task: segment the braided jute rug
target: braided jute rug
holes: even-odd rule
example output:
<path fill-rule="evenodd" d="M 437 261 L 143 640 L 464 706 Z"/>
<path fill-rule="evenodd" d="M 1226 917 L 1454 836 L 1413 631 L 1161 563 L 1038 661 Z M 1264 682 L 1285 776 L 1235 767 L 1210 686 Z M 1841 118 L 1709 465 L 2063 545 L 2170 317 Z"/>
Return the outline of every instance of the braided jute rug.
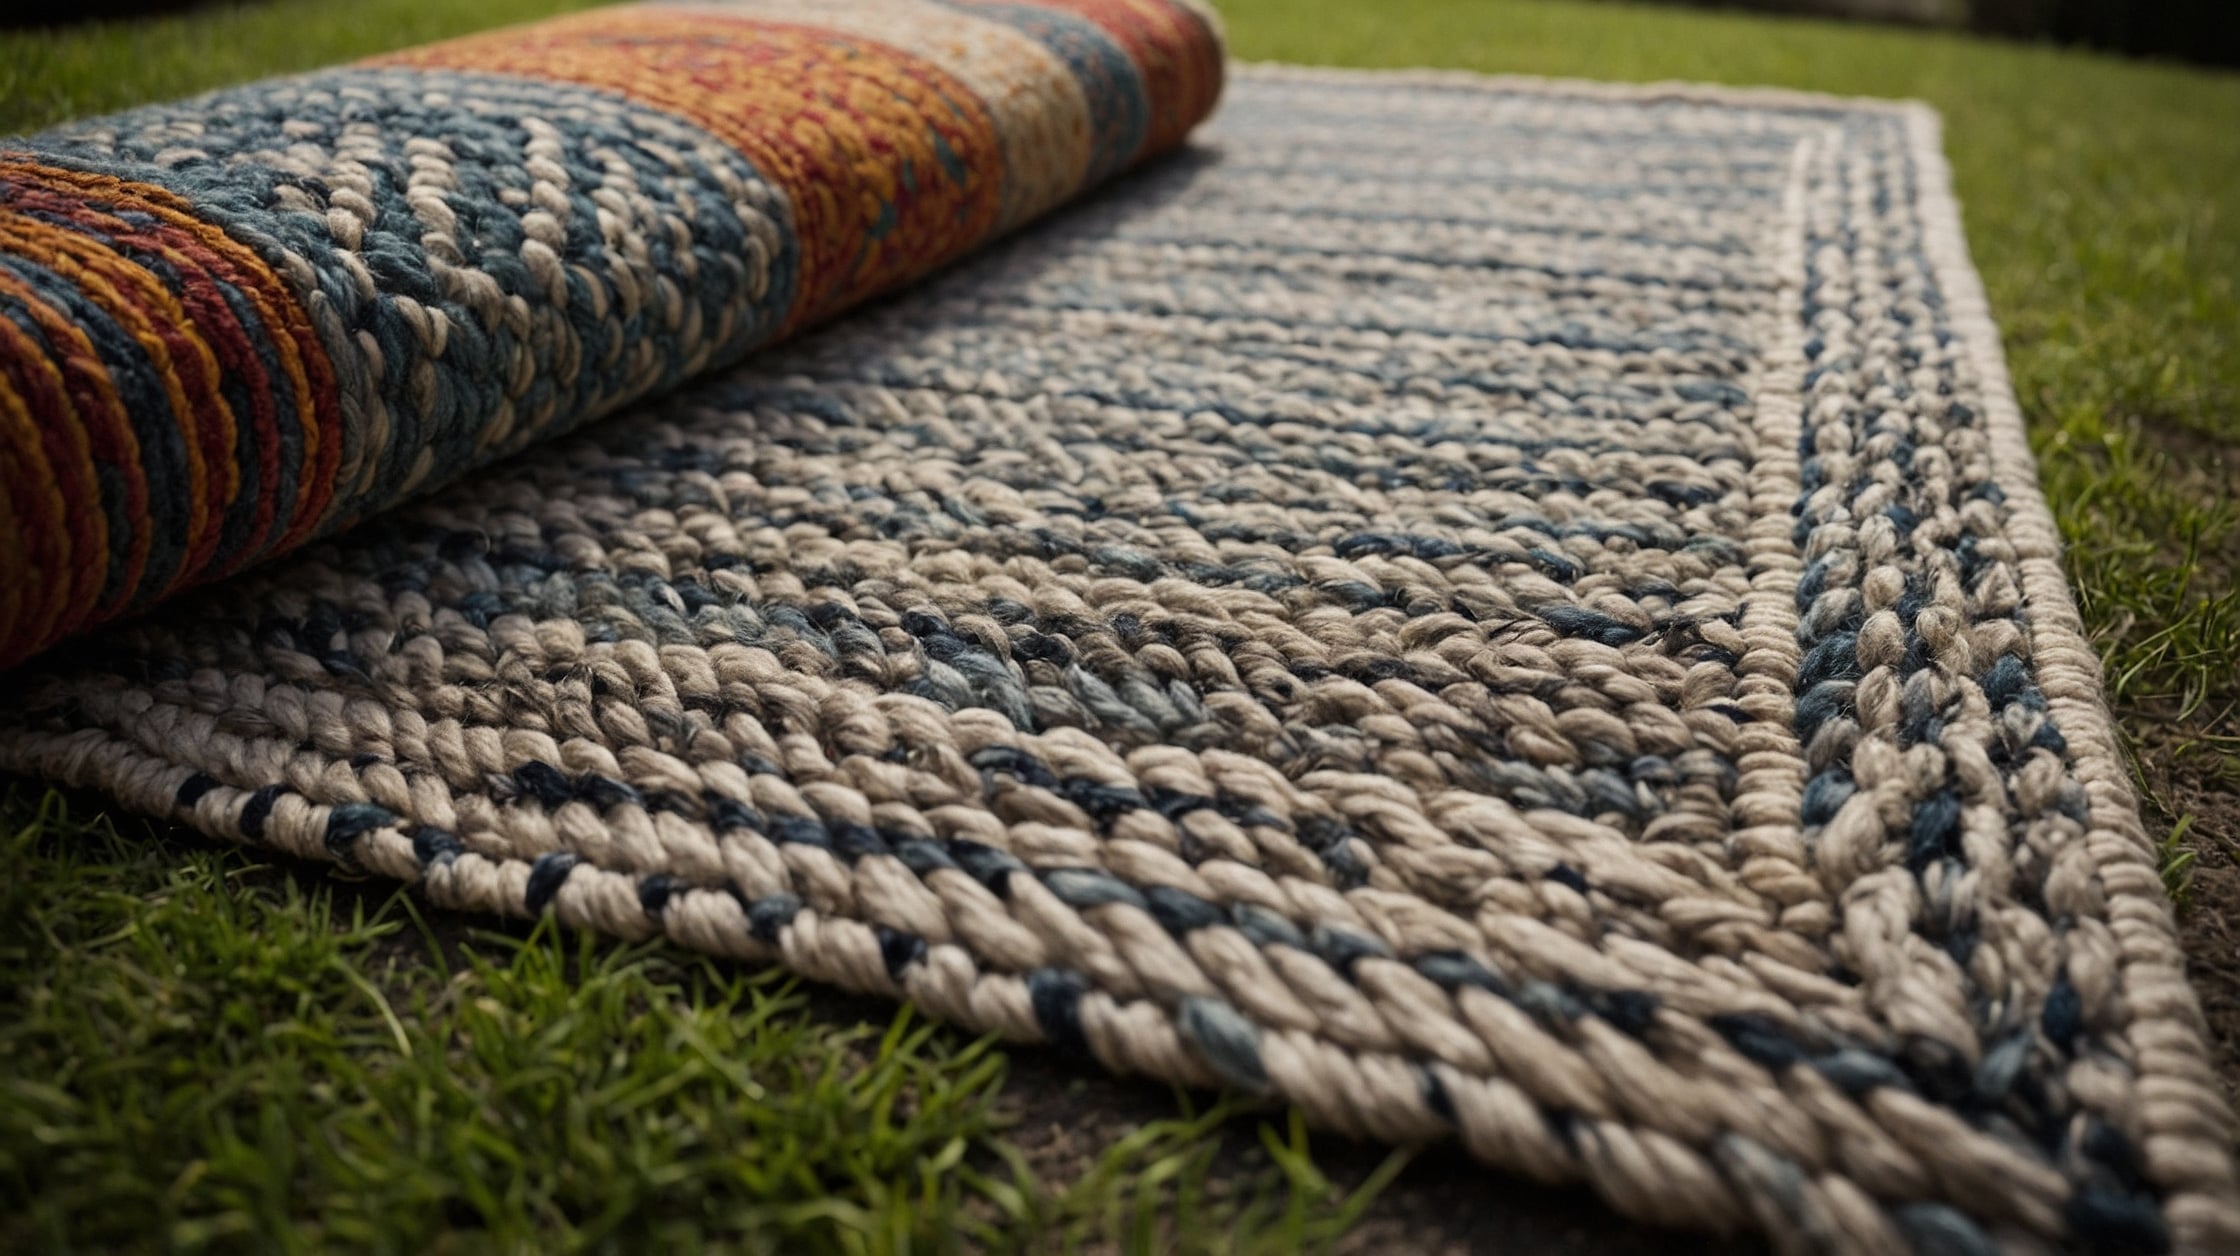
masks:
<path fill-rule="evenodd" d="M 1498 1169 L 1589 1184 L 1619 1210 L 1668 1225 L 1763 1230 L 1785 1250 L 2234 1250 L 2240 1228 L 2227 1112 L 1978 282 L 1968 262 L 1933 115 L 1914 107 L 1767 93 L 1255 68 L 1241 71 L 1212 127 L 1187 151 L 835 327 L 34 662 L 0 743 L 0 765 L 99 789 L 203 830 L 417 882 L 430 900 L 767 962 L 1131 1072 L 1282 1096 L 1329 1128 L 1398 1142 L 1450 1139 Z"/>

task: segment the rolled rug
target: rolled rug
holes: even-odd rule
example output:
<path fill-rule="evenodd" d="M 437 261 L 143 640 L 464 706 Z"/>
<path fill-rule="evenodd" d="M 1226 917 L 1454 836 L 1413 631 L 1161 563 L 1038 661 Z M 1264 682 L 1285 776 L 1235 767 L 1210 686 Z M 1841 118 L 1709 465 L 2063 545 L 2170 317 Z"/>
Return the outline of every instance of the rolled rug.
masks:
<path fill-rule="evenodd" d="M 843 0 L 624 5 L 68 125 L 0 148 L 0 668 L 16 664 L 65 637 L 300 546 L 532 443 L 602 416 L 921 275 L 1184 137 L 1218 98 L 1223 60 L 1215 24 L 1190 0 Z"/>

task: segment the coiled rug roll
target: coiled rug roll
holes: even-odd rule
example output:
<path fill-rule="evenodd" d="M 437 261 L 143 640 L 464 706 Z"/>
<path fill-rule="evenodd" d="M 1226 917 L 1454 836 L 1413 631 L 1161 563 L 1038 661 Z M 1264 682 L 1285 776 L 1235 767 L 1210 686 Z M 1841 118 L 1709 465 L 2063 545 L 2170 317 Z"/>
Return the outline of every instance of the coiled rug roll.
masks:
<path fill-rule="evenodd" d="M 729 0 L 611 8 L 76 124 L 0 149 L 0 541 L 0 668 L 66 636 L 280 553 L 744 353 L 926 272 L 1185 136 L 1218 98 L 1222 58 L 1212 22 L 1188 0 L 832 0 Z"/>
<path fill-rule="evenodd" d="M 34 661 L 0 720 L 0 767 L 88 786 L 207 831 L 416 883 L 430 900 L 764 961 L 1124 1070 L 1281 1096 L 1333 1129 L 1400 1142 L 1447 1138 L 1502 1169 L 1589 1184 L 1618 1209 L 1663 1224 L 1766 1232 L 1786 1251 L 2240 1251 L 2233 1131 L 1978 284 L 1925 109 L 1774 93 L 1253 69 L 1189 151 L 837 325 Z M 138 143 L 146 187 L 200 170 L 191 115 L 153 111 L 137 141 L 99 123 L 42 147 L 40 183 L 17 180 L 18 232 L 97 220 L 89 237 L 230 276 L 213 318 L 305 293 L 293 361 L 353 362 L 362 410 L 275 430 L 273 467 L 337 461 L 329 500 L 236 523 L 208 468 L 268 463 L 205 456 L 201 521 L 161 570 L 213 572 L 845 303 L 1177 135 L 1214 88 L 1205 28 L 1165 5 L 1081 4 L 1117 33 L 1005 8 L 1052 58 L 1080 82 L 1140 65 L 1144 110 L 1084 105 L 1070 134 L 1107 136 L 1046 170 L 942 103 L 909 161 L 874 143 L 844 149 L 907 190 L 818 199 L 809 172 L 628 99 L 731 78 L 729 30 L 785 65 L 804 39 L 660 8 L 457 44 L 344 76 L 396 120 L 440 107 L 456 133 L 384 149 L 387 124 L 296 86 L 265 144 L 279 165 L 292 127 L 336 174 L 270 182 L 322 212 L 172 191 L 123 207 L 83 154 Z M 140 574 L 22 602 L 23 641 L 151 581 Z M 600 85 L 561 87 L 454 68 L 544 58 Z M 865 113 L 926 98 L 925 66 L 845 97 Z M 93 321 L 80 312 L 17 316 L 6 335 L 63 337 Z M 1185 74 L 1127 14 L 1198 36 Z M 479 151 L 519 152 L 519 181 L 459 174 Z M 294 265 L 284 230 L 322 239 L 333 269 Z M 487 429 L 425 422 L 429 401 L 497 417 Z M 114 418 L 175 412 L 151 377 Z M 408 172 L 400 203 L 373 210 L 374 169 Z M 945 54 L 958 82 L 994 81 L 964 43 Z M 331 344 L 319 327 L 368 308 L 388 313 Z M 466 342 L 484 365 L 450 372 L 437 349 Z M 492 240 L 466 273 L 441 241 Z M 1017 178 L 959 181 L 998 151 Z M 856 223 L 852 250 L 800 224 Z"/>

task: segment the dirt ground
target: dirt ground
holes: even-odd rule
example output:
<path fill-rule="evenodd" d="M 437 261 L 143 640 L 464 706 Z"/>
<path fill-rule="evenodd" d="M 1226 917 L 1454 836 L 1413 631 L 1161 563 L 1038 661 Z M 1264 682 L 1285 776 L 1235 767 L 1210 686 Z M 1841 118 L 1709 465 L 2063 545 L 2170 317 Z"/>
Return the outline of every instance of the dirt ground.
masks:
<path fill-rule="evenodd" d="M 1750 1252 L 1758 1247 L 1699 1235 L 1677 1235 L 1632 1223 L 1612 1212 L 1585 1189 L 1550 1186 L 1488 1171 L 1452 1145 L 1426 1149 L 1377 1197 L 1364 1218 L 1335 1248 L 1341 1253 L 1441 1256 L 1500 1251 L 1616 1256 L 1645 1253 Z M 1102 1150 L 1143 1122 L 1173 1115 L 1173 1103 L 1165 1086 L 1088 1072 L 1031 1049 L 1014 1052 L 1007 1096 L 1020 1120 L 1010 1135 L 1045 1181 L 1064 1182 L 1094 1163 Z M 1315 1143 L 1316 1163 L 1339 1190 L 1351 1190 L 1380 1166 L 1390 1148 L 1319 1137 Z M 1226 1132 L 1219 1164 L 1229 1174 L 1244 1175 L 1262 1164 L 1251 1121 L 1239 1121 Z"/>
<path fill-rule="evenodd" d="M 2202 1003 L 2227 1094 L 2240 1105 L 2240 793 L 2233 778 L 2234 766 L 2227 756 L 2195 748 L 2174 753 L 2168 746 L 2150 746 L 2140 768 L 2147 787 L 2159 795 L 2170 816 L 2194 816 L 2185 844 L 2197 854 L 2180 909 L 2181 940 L 2188 957 L 2189 972 Z"/>

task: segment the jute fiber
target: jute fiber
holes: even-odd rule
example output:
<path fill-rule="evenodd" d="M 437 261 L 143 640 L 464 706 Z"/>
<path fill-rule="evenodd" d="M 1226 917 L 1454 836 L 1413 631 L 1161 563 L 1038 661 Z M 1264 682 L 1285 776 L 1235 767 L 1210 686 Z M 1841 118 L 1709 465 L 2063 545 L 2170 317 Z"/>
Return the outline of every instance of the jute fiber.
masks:
<path fill-rule="evenodd" d="M 1932 114 L 1918 108 L 1775 94 L 1260 69 L 1242 72 L 1209 134 L 1096 198 L 836 326 L 35 663 L 0 764 L 100 789 L 203 830 L 417 882 L 429 900 L 768 962 L 1127 1071 L 1284 1097 L 1328 1128 L 1398 1142 L 1449 1140 L 1499 1170 L 1588 1184 L 1624 1213 L 1675 1226 L 1764 1231 L 1785 1251 L 2235 1250 L 2233 1134 L 1978 283 L 1967 260 Z"/>
<path fill-rule="evenodd" d="M 1183 138 L 1217 99 L 1223 59 L 1212 17 L 1189 0 L 681 0 L 607 8 L 77 123 L 0 146 L 0 669 L 81 631 L 301 546 L 512 452 L 618 410 L 928 271 Z"/>

